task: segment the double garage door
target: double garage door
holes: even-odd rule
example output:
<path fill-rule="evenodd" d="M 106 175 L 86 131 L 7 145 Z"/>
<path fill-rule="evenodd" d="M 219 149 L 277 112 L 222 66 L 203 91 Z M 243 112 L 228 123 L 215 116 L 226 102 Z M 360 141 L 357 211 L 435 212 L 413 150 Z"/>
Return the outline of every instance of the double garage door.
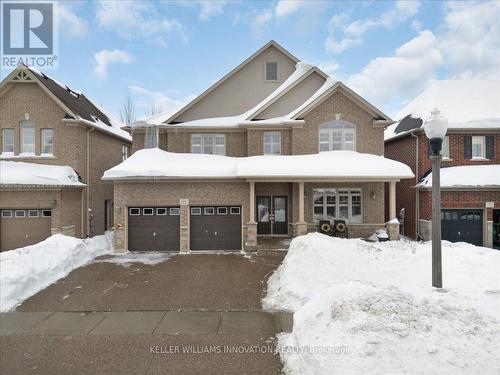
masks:
<path fill-rule="evenodd" d="M 442 239 L 452 242 L 467 242 L 479 246 L 483 246 L 483 214 L 482 210 L 466 209 L 443 209 L 441 215 Z"/>
<path fill-rule="evenodd" d="M 128 211 L 128 250 L 133 251 L 171 251 L 178 252 L 180 248 L 180 207 L 131 207 Z M 237 206 L 217 206 L 203 207 L 190 207 L 190 249 L 195 251 L 208 250 L 241 250 L 242 244 L 241 207 Z"/>

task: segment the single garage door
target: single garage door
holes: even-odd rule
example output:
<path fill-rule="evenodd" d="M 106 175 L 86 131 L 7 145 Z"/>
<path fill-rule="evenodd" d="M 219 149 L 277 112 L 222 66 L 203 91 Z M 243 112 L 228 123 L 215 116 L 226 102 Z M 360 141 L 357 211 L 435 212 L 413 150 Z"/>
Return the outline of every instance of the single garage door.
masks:
<path fill-rule="evenodd" d="M 179 207 L 131 207 L 128 211 L 128 249 L 131 251 L 173 251 L 178 252 L 180 249 L 180 211 Z"/>
<path fill-rule="evenodd" d="M 44 210 L 38 209 L 2 209 L 0 221 L 0 250 L 5 251 L 35 244 L 47 238 L 51 235 L 51 209 Z"/>
<path fill-rule="evenodd" d="M 242 250 L 242 240 L 241 207 L 237 206 L 211 206 L 209 207 L 191 207 L 190 226 L 190 250 Z"/>
<path fill-rule="evenodd" d="M 483 246 L 483 214 L 482 210 L 464 209 L 447 209 L 442 211 L 441 215 L 442 223 L 442 239 L 454 242 L 465 242 L 480 246 Z"/>

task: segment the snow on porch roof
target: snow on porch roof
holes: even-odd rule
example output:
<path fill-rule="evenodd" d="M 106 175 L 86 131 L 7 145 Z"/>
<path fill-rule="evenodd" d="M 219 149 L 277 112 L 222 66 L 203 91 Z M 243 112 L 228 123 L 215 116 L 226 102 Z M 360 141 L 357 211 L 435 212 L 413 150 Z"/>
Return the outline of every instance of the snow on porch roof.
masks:
<path fill-rule="evenodd" d="M 277 179 L 281 178 L 300 179 L 367 179 L 380 181 L 414 177 L 410 168 L 405 164 L 380 156 L 349 151 L 333 151 L 307 155 L 267 155 L 247 157 L 232 157 L 215 155 L 172 153 L 156 148 L 139 150 L 122 163 L 106 171 L 103 176 L 104 180 L 125 179 L 147 179 L 151 178 L 166 179 L 219 179 L 223 178 L 230 179 L 240 178 L 245 179 Z"/>
<path fill-rule="evenodd" d="M 496 164 L 492 165 L 484 165 L 460 166 L 441 168 L 440 181 L 440 187 L 449 188 L 455 187 L 459 188 L 476 187 L 495 187 L 500 188 L 500 165 Z M 432 188 L 432 173 L 430 173 L 421 180 L 417 186 L 419 188 Z"/>
<path fill-rule="evenodd" d="M 11 161 L 0 161 L 0 186 L 13 185 L 45 186 L 50 187 L 61 186 L 82 187 L 87 185 L 79 181 L 78 176 L 74 169 L 68 166 L 64 166 L 40 164 Z"/>

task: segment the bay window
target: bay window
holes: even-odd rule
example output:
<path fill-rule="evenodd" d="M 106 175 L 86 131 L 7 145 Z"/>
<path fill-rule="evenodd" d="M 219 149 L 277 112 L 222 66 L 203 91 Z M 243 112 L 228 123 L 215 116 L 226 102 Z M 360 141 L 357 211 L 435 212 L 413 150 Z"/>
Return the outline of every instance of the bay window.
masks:
<path fill-rule="evenodd" d="M 320 125 L 319 134 L 319 150 L 322 151 L 347 150 L 355 151 L 355 129 L 354 125 L 348 122 L 336 120 Z"/>
<path fill-rule="evenodd" d="M 42 129 L 41 132 L 41 154 L 44 155 L 53 155 L 53 129 Z"/>
<path fill-rule="evenodd" d="M 264 154 L 267 155 L 280 155 L 281 153 L 281 133 L 279 132 L 274 132 L 268 131 L 270 132 L 264 132 L 263 137 Z"/>
<path fill-rule="evenodd" d="M 225 138 L 224 134 L 193 134 L 191 137 L 191 152 L 199 154 L 206 154 L 225 155 Z"/>
<path fill-rule="evenodd" d="M 321 220 L 344 220 L 349 223 L 362 223 L 362 194 L 361 189 L 350 189 L 323 188 L 319 189 L 313 189 L 313 202 L 314 222 L 317 223 Z"/>
<path fill-rule="evenodd" d="M 21 127 L 20 125 L 21 133 L 21 153 L 26 154 L 35 154 L 35 126 L 34 122 L 25 120 L 21 122 Z"/>

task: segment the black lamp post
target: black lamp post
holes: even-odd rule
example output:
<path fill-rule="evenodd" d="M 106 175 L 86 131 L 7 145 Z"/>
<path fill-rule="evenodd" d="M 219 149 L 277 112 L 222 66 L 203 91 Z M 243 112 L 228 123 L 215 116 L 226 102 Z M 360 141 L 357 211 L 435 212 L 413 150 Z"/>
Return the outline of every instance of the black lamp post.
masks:
<path fill-rule="evenodd" d="M 442 288 L 442 267 L 441 244 L 441 210 L 440 187 L 440 171 L 442 155 L 441 156 L 442 143 L 447 131 L 448 123 L 447 119 L 441 115 L 439 110 L 436 108 L 431 112 L 431 116 L 424 122 L 424 131 L 430 143 L 431 153 L 430 158 L 432 161 L 432 286 L 438 288 Z"/>

